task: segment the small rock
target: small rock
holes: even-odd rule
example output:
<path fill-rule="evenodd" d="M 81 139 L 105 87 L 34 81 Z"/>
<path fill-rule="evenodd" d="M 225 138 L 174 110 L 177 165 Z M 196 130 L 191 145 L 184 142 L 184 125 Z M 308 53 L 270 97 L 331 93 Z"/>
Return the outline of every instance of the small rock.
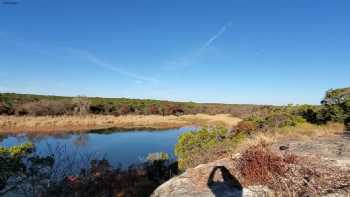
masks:
<path fill-rule="evenodd" d="M 287 146 L 282 145 L 282 146 L 279 147 L 279 148 L 281 151 L 289 149 L 289 147 Z"/>

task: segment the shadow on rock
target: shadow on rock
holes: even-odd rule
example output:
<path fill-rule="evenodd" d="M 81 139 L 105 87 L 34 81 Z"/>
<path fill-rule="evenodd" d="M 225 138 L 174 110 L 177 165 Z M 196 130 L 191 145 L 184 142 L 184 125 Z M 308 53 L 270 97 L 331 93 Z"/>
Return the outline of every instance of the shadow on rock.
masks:
<path fill-rule="evenodd" d="M 241 185 L 237 179 L 232 175 L 231 175 L 229 171 L 226 167 L 222 166 L 217 166 L 215 167 L 214 167 L 209 176 L 207 185 L 215 196 L 218 197 L 241 197 L 243 192 L 242 191 L 243 189 Z"/>

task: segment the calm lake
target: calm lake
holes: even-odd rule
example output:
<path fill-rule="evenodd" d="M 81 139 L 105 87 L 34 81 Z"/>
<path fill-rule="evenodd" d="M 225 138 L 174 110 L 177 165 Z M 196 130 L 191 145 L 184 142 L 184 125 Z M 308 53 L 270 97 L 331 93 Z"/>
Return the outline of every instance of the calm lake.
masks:
<path fill-rule="evenodd" d="M 124 167 L 133 164 L 142 162 L 146 158 L 149 153 L 158 152 L 167 152 L 171 158 L 175 158 L 174 153 L 175 144 L 176 144 L 179 136 L 186 131 L 196 130 L 193 126 L 184 128 L 161 130 L 132 130 L 126 131 L 115 129 L 116 130 L 100 131 L 93 131 L 86 133 L 76 133 L 53 135 L 39 135 L 35 136 L 31 135 L 18 135 L 4 136 L 0 137 L 0 145 L 6 147 L 19 144 L 30 141 L 36 145 L 37 152 L 41 155 L 46 155 L 52 153 L 58 154 L 65 156 L 79 157 L 83 156 L 86 157 L 90 156 L 102 158 L 106 158 L 114 167 L 120 164 Z"/>

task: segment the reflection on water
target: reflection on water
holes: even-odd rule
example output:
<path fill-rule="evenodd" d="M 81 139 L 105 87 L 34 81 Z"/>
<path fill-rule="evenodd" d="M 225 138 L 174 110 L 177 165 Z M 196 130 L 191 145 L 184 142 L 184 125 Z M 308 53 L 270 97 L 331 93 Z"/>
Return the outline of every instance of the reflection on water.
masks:
<path fill-rule="evenodd" d="M 38 135 L 9 135 L 0 137 L 0 146 L 10 146 L 19 144 L 30 141 L 36 145 L 38 153 L 44 155 L 51 154 L 58 147 L 65 150 L 60 152 L 67 155 L 74 154 L 92 154 L 102 156 L 108 160 L 115 166 L 119 164 L 126 166 L 135 163 L 141 162 L 142 159 L 147 157 L 148 153 L 157 152 L 167 152 L 172 157 L 174 157 L 174 147 L 177 142 L 178 137 L 184 132 L 196 129 L 192 127 L 193 128 L 185 128 L 162 130 L 128 130 L 128 131 L 117 129 L 105 131 L 95 131 L 87 133 L 72 133 L 45 135 L 46 134 Z"/>
<path fill-rule="evenodd" d="M 74 144 L 78 146 L 86 146 L 88 143 L 89 139 L 89 135 L 85 134 L 79 134 L 75 140 L 74 139 Z"/>

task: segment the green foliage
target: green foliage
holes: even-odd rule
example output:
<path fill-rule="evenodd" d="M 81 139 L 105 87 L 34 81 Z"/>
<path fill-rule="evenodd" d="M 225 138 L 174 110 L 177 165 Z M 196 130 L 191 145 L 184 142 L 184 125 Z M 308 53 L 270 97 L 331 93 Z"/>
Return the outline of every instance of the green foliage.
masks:
<path fill-rule="evenodd" d="M 262 124 L 263 120 L 258 119 L 254 118 L 253 118 L 249 120 L 244 120 L 238 123 L 236 127 L 233 129 L 237 132 L 249 132 L 247 133 L 254 131 L 258 129 L 261 124 Z"/>
<path fill-rule="evenodd" d="M 197 163 L 193 159 L 202 157 L 198 155 L 204 154 L 208 157 L 214 157 L 217 155 L 207 155 L 212 154 L 214 149 L 220 147 L 221 151 L 223 151 L 224 147 L 231 148 L 242 142 L 246 138 L 246 134 L 240 132 L 238 135 L 230 136 L 230 132 L 224 128 L 218 128 L 208 129 L 204 128 L 197 131 L 192 131 L 184 133 L 179 137 L 178 142 L 175 147 L 175 154 L 177 157 L 180 169 L 185 169 L 190 166 L 190 163 Z"/>
<path fill-rule="evenodd" d="M 267 117 L 263 123 L 263 125 L 268 127 L 271 128 L 279 128 L 289 126 L 296 126 L 297 124 L 305 122 L 303 118 L 285 113 L 280 113 L 282 114 L 274 114 L 270 116 Z"/>
<path fill-rule="evenodd" d="M 292 114 L 290 110 L 287 112 L 283 112 L 273 113 L 265 117 L 258 117 L 254 116 L 250 117 L 239 123 L 236 127 L 237 130 L 241 132 L 250 132 L 255 130 L 266 131 L 272 128 L 279 128 L 289 126 L 295 126 L 302 123 L 304 123 L 307 121 L 301 116 Z"/>
<path fill-rule="evenodd" d="M 325 99 L 329 99 L 336 98 L 346 95 L 350 94 L 350 88 L 340 88 L 338 89 L 331 89 L 326 92 Z"/>
<path fill-rule="evenodd" d="M 9 157 L 20 158 L 29 154 L 34 150 L 34 145 L 31 143 L 26 143 L 17 146 L 7 147 L 0 147 L 0 153 L 1 157 Z"/>
<path fill-rule="evenodd" d="M 249 121 L 254 122 L 260 125 L 261 124 L 265 121 L 265 118 L 260 116 L 253 115 L 251 116 L 250 116 L 244 119 L 244 121 Z"/>
<path fill-rule="evenodd" d="M 303 108 L 298 109 L 295 113 L 303 117 L 306 121 L 311 123 L 314 124 L 325 124 L 330 121 L 337 122 L 344 122 L 350 115 L 350 98 L 346 98 L 343 103 L 335 104 L 326 104 L 321 106 L 315 107 L 307 106 Z"/>

